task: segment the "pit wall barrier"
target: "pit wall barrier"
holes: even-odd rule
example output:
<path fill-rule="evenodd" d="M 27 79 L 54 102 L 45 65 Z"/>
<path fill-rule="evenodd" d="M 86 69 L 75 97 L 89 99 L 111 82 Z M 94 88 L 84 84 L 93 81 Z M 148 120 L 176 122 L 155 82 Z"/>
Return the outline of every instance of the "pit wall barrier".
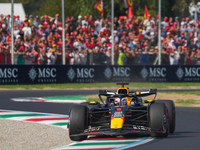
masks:
<path fill-rule="evenodd" d="M 110 82 L 200 82 L 200 66 L 132 66 L 134 65 L 128 66 L 129 65 L 123 66 L 112 66 L 100 65 L 96 66 L 76 65 L 22 65 L 0 65 L 0 85 L 11 84 L 32 84 L 67 83 L 87 83 Z"/>

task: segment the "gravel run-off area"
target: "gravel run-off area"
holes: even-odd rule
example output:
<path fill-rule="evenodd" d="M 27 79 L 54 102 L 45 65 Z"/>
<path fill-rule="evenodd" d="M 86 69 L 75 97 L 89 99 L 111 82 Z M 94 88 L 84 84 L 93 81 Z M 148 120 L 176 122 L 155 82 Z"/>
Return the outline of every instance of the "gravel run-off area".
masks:
<path fill-rule="evenodd" d="M 0 150 L 48 150 L 64 146 L 74 142 L 69 139 L 68 133 L 68 130 L 66 129 L 61 128 L 52 126 L 29 122 L 16 121 L 4 119 L 0 119 Z"/>

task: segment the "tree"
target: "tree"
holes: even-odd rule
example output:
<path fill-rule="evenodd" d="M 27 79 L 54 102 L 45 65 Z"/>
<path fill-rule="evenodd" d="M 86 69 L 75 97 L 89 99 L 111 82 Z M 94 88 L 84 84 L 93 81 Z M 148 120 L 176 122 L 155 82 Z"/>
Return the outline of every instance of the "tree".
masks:
<path fill-rule="evenodd" d="M 37 16 L 43 15 L 45 14 L 53 17 L 54 15 L 58 13 L 61 15 L 61 0 L 15 0 L 15 3 L 22 3 L 24 7 L 25 11 L 27 15 L 33 14 L 34 16 L 39 15 Z M 94 5 L 99 1 L 97 0 L 65 0 L 65 15 L 66 17 L 71 15 L 75 15 L 75 19 L 79 14 L 83 16 L 92 14 L 95 17 L 101 17 L 100 12 L 94 9 Z M 171 17 L 169 16 L 176 17 L 174 16 L 184 17 L 189 16 L 188 7 L 191 2 L 195 2 L 195 4 L 199 1 L 197 0 L 162 0 L 162 17 L 166 16 Z M 144 16 L 144 9 L 145 5 L 147 5 L 149 13 L 153 16 L 157 16 L 158 8 L 158 0 L 144 0 L 140 1 L 136 0 L 133 0 L 133 10 L 134 16 Z M 124 0 L 115 0 L 115 16 L 117 16 L 124 15 L 127 10 L 126 8 L 125 10 Z M 104 14 L 105 18 L 106 16 L 111 14 L 111 0 L 104 0 Z M 1 0 L 2 3 L 7 3 L 11 2 L 11 0 Z"/>

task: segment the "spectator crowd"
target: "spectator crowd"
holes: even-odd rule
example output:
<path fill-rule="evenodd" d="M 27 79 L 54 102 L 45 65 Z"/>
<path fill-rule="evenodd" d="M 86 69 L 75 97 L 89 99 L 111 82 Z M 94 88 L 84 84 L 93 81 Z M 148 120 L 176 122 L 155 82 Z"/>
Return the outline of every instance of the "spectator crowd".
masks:
<path fill-rule="evenodd" d="M 79 15 L 78 18 L 71 16 L 66 18 L 64 29 L 62 27 L 62 22 L 60 22 L 59 13 L 52 17 L 46 15 L 33 17 L 33 15 L 26 16 L 25 20 L 21 21 L 19 16 L 14 16 L 14 58 L 15 64 L 37 64 L 45 65 L 62 64 L 62 31 L 65 30 L 65 38 L 66 64 L 70 65 L 77 64 L 83 65 L 85 64 L 90 65 L 111 64 L 111 37 L 111 17 L 109 16 L 94 19 L 92 15 L 84 16 Z M 158 20 L 156 17 L 149 15 L 147 19 L 137 18 L 132 20 L 125 16 L 114 17 L 114 59 L 115 65 L 154 65 L 158 63 Z M 200 20 L 196 21 L 188 17 L 184 18 L 163 17 L 161 24 L 161 65 L 200 65 Z M 5 57 L 10 58 L 11 48 L 11 20 L 10 15 L 1 14 L 0 19 L 0 63 L 3 64 L 5 63 Z M 6 62 L 8 65 L 10 60 L 6 58 Z"/>

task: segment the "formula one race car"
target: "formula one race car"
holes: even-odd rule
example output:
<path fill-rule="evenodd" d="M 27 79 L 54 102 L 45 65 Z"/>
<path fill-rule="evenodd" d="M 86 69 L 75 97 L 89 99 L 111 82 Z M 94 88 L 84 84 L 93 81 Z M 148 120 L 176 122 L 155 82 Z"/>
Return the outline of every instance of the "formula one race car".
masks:
<path fill-rule="evenodd" d="M 173 100 L 155 100 L 157 93 L 157 89 L 150 89 L 146 91 L 141 92 L 137 91 L 129 91 L 129 88 L 125 88 L 124 85 L 128 85 L 128 83 L 117 83 L 123 86 L 116 91 L 118 92 L 112 92 L 105 90 L 99 90 L 99 97 L 102 103 L 96 102 L 85 102 L 80 105 L 76 105 L 71 107 L 69 116 L 70 116 L 68 125 L 69 131 L 69 136 L 71 140 L 77 141 L 81 141 L 86 139 L 88 135 L 106 135 L 115 136 L 122 135 L 122 136 L 138 134 L 149 134 L 153 137 L 167 137 L 169 133 L 173 133 L 175 129 L 175 106 Z M 150 95 L 156 95 L 152 100 L 142 100 L 142 97 L 148 96 Z M 104 103 L 102 96 L 107 97 Z"/>

